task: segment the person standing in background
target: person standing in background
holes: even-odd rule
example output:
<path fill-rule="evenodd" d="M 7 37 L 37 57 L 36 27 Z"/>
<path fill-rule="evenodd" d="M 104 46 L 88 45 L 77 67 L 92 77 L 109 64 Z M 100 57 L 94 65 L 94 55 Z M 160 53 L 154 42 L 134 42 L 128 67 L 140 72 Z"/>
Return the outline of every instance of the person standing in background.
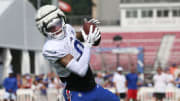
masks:
<path fill-rule="evenodd" d="M 154 86 L 155 92 L 154 93 L 155 101 L 159 101 L 157 100 L 162 101 L 163 101 L 163 98 L 165 98 L 165 91 L 167 86 L 168 80 L 166 74 L 163 73 L 161 67 L 158 67 L 157 69 L 157 73 L 153 76 Z"/>
<path fill-rule="evenodd" d="M 170 73 L 174 76 L 175 76 L 175 73 L 177 70 L 178 69 L 176 64 L 172 64 L 172 65 L 169 69 Z"/>
<path fill-rule="evenodd" d="M 7 100 L 14 101 L 16 100 L 16 92 L 18 88 L 18 85 L 16 77 L 13 72 L 10 72 L 8 77 L 4 79 L 3 84 L 4 89 L 5 87 L 4 101 L 9 101 Z"/>
<path fill-rule="evenodd" d="M 117 72 L 114 74 L 113 79 L 114 84 L 116 89 L 116 95 L 120 97 L 120 99 L 123 99 L 123 101 L 126 97 L 126 79 L 124 75 L 123 74 L 123 68 L 119 66 L 117 69 Z"/>
<path fill-rule="evenodd" d="M 127 97 L 127 101 L 130 101 L 131 98 L 133 101 L 137 101 L 137 94 L 138 90 L 137 92 L 138 86 L 137 82 L 138 84 L 138 76 L 136 72 L 136 70 L 133 66 L 131 69 L 131 72 L 126 75 L 126 80 L 127 80 L 126 84 L 128 88 Z"/>

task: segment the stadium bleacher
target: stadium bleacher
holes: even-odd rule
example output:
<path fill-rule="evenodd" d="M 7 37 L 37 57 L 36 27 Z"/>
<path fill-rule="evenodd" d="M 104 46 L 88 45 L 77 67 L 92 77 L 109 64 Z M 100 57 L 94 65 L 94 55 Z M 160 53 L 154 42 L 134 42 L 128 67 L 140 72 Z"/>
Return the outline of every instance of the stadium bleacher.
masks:
<path fill-rule="evenodd" d="M 180 32 L 162 32 L 162 31 L 160 32 L 121 32 L 109 33 L 111 32 L 102 33 L 102 39 L 101 43 L 99 47 L 106 47 L 108 48 L 116 46 L 118 43 L 113 41 L 113 37 L 116 35 L 119 35 L 123 37 L 123 40 L 119 42 L 121 48 L 122 47 L 143 47 L 144 51 L 144 62 L 145 66 L 150 66 L 151 68 L 154 64 L 156 57 L 158 51 L 161 43 L 161 40 L 165 34 L 171 34 L 175 35 L 175 39 L 172 50 L 171 49 L 170 57 L 168 61 L 168 64 L 170 64 L 174 63 L 179 64 L 180 62 L 178 57 L 180 56 Z M 115 68 L 116 64 L 116 55 L 111 52 L 106 53 L 106 54 L 104 53 L 102 58 L 102 55 L 94 54 L 93 54 L 91 62 L 93 64 L 93 68 L 98 70 L 99 68 L 100 70 L 104 61 L 106 68 L 113 69 Z M 136 55 L 122 54 L 120 54 L 120 65 L 122 65 L 126 67 L 124 68 L 128 68 L 126 64 L 131 63 L 135 64 L 137 60 Z M 105 59 L 103 60 L 99 60 L 103 58 Z"/>

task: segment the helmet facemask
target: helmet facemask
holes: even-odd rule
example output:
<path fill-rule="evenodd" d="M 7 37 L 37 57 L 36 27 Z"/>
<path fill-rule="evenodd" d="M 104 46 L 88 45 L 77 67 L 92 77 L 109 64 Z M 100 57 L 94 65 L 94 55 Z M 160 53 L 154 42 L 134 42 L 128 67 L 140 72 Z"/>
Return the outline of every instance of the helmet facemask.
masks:
<path fill-rule="evenodd" d="M 54 38 L 57 39 L 63 39 L 65 36 L 65 34 L 63 30 L 64 28 L 65 23 L 63 18 L 61 16 L 60 18 L 58 17 L 51 20 L 52 21 L 47 22 L 46 26 L 45 31 L 48 37 Z"/>

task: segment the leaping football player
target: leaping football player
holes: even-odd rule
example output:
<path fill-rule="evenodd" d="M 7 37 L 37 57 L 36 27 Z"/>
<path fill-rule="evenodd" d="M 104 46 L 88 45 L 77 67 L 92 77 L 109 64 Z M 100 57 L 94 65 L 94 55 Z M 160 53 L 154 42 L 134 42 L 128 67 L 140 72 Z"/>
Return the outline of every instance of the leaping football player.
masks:
<path fill-rule="evenodd" d="M 114 94 L 100 86 L 96 84 L 89 63 L 91 55 L 90 50 L 94 43 L 101 38 L 101 35 L 98 27 L 96 27 L 93 31 L 93 27 L 91 26 L 88 34 L 85 34 L 84 30 L 82 29 L 81 28 L 81 33 L 76 33 L 74 28 L 69 24 L 66 24 L 65 18 L 66 19 L 64 14 L 60 9 L 53 5 L 45 5 L 38 9 L 38 11 L 36 17 L 36 23 L 38 28 L 43 35 L 47 37 L 47 39 L 43 47 L 43 48 L 42 52 L 44 57 L 52 64 L 60 78 L 62 82 L 64 82 L 66 86 L 63 94 L 66 101 L 120 101 L 118 97 Z M 99 20 L 92 19 L 88 22 L 91 22 L 95 24 L 99 24 Z M 84 38 L 84 42 L 81 42 L 79 37 L 77 36 L 81 36 Z"/>

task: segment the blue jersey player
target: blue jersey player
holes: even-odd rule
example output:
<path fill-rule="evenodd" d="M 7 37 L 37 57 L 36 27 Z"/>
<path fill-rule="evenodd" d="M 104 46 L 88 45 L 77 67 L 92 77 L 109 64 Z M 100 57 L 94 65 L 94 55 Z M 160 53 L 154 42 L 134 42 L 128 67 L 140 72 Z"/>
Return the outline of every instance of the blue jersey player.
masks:
<path fill-rule="evenodd" d="M 96 84 L 89 64 L 91 53 L 90 55 L 90 50 L 96 41 L 100 39 L 101 35 L 98 27 L 96 27 L 93 31 L 93 26 L 90 26 L 90 30 L 88 35 L 85 34 L 83 30 L 81 30 L 81 33 L 76 33 L 73 27 L 65 22 L 65 16 L 63 12 L 55 6 L 51 5 L 46 5 L 38 9 L 38 11 L 36 17 L 36 22 L 37 26 L 41 33 L 45 35 L 47 39 L 43 47 L 43 56 L 52 64 L 60 78 L 66 85 L 65 89 L 64 90 L 64 97 L 66 101 L 119 101 L 118 97 L 112 93 L 107 90 L 106 90 L 99 85 Z M 89 22 L 96 24 L 100 23 L 96 20 L 95 19 L 91 19 Z M 84 42 L 78 41 L 83 39 L 80 38 L 83 38 Z"/>

